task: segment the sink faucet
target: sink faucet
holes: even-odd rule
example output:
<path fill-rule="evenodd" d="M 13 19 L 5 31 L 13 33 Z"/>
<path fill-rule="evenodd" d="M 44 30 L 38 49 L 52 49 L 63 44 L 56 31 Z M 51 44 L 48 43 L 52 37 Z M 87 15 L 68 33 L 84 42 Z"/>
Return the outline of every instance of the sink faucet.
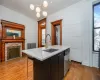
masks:
<path fill-rule="evenodd" d="M 51 37 L 50 34 L 47 34 L 46 36 L 45 43 L 45 47 L 48 48 L 47 39 L 48 35 L 50 38 L 51 41 Z"/>

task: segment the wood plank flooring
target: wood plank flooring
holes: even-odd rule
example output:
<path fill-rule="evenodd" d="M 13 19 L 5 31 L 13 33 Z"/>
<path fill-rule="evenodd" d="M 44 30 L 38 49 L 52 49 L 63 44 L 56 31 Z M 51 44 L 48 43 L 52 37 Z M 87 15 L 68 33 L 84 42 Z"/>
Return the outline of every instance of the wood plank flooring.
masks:
<path fill-rule="evenodd" d="M 27 78 L 27 58 L 25 57 L 21 58 L 18 58 L 13 60 L 7 61 L 9 62 L 4 62 L 0 63 L 0 80 L 29 80 L 33 80 L 33 72 L 32 74 L 33 68 L 33 64 L 32 66 L 33 62 L 30 60 L 28 60 L 28 79 Z M 80 65 L 81 64 L 71 63 L 69 73 L 68 71 L 68 75 L 67 73 L 64 79 L 65 80 L 100 80 L 100 71 L 98 69 L 94 68 L 92 68 Z"/>
<path fill-rule="evenodd" d="M 68 73 L 65 77 L 64 80 L 100 80 L 100 71 L 96 68 L 92 68 L 80 65 L 81 64 L 71 63 L 70 69 Z"/>
<path fill-rule="evenodd" d="M 28 60 L 28 79 L 27 78 L 27 57 L 23 57 L 25 58 L 19 58 L 12 60 L 6 62 L 0 63 L 0 80 L 29 80 L 33 80 L 33 72 L 32 74 L 33 68 L 32 61 L 30 60 Z"/>

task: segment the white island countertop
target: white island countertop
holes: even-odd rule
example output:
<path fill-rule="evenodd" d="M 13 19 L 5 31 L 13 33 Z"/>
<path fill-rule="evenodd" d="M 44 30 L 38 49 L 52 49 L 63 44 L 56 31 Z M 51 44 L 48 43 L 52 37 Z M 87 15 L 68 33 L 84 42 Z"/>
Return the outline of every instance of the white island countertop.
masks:
<path fill-rule="evenodd" d="M 41 48 L 37 48 L 24 50 L 21 51 L 31 57 L 41 61 L 43 61 L 53 56 L 58 54 L 63 51 L 71 47 L 66 46 L 56 45 L 55 45 L 54 46 L 50 46 L 47 48 L 43 47 Z M 51 53 L 49 52 L 44 51 L 44 50 L 49 49 L 51 48 L 55 49 L 59 49 L 56 51 Z"/>

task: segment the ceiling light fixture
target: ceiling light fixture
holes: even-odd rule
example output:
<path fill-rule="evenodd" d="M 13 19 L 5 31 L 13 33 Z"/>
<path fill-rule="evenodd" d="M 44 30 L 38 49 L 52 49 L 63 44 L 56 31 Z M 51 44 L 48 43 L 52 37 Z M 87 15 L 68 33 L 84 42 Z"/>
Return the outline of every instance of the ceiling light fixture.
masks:
<path fill-rule="evenodd" d="M 41 10 L 40 7 L 36 7 L 36 12 L 39 13 L 40 13 Z"/>
<path fill-rule="evenodd" d="M 43 11 L 43 16 L 47 17 L 45 16 L 47 16 L 47 12 L 45 11 Z"/>
<path fill-rule="evenodd" d="M 43 4 L 44 7 L 47 7 L 48 6 L 48 2 L 46 1 L 44 1 Z"/>
<path fill-rule="evenodd" d="M 42 7 L 46 7 L 44 8 L 48 7 L 48 2 L 46 0 L 42 2 L 44 3 L 40 5 L 36 5 L 30 4 L 30 9 L 33 10 L 35 9 L 36 11 L 36 15 L 39 19 L 40 15 L 41 9 L 45 9 Z M 47 16 L 47 12 L 45 11 L 42 12 L 43 16 L 47 17 L 45 16 Z M 35 8 L 36 6 L 36 10 Z M 51 2 L 52 4 L 52 1 Z"/>
<path fill-rule="evenodd" d="M 32 4 L 30 4 L 30 9 L 33 10 L 34 10 L 34 5 Z"/>
<path fill-rule="evenodd" d="M 38 13 L 35 15 L 39 18 L 40 17 L 40 13 Z"/>

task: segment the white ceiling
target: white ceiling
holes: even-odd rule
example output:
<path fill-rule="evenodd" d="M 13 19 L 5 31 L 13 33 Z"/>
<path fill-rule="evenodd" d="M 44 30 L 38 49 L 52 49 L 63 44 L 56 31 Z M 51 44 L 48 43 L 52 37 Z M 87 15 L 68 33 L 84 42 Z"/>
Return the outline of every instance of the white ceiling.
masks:
<path fill-rule="evenodd" d="M 38 20 L 36 16 L 36 11 L 31 11 L 29 7 L 30 4 L 38 5 L 42 4 L 44 0 L 0 0 L 0 5 L 2 5 L 6 7 L 21 13 L 27 16 L 36 19 L 34 20 Z M 46 0 L 49 2 L 49 5 L 47 9 L 42 9 L 45 10 L 48 12 L 48 16 L 49 15 L 58 11 L 64 8 L 76 3 L 82 0 Z M 41 18 L 38 19 L 40 19 L 44 18 L 41 14 Z M 52 1 L 52 3 L 50 2 Z"/>

